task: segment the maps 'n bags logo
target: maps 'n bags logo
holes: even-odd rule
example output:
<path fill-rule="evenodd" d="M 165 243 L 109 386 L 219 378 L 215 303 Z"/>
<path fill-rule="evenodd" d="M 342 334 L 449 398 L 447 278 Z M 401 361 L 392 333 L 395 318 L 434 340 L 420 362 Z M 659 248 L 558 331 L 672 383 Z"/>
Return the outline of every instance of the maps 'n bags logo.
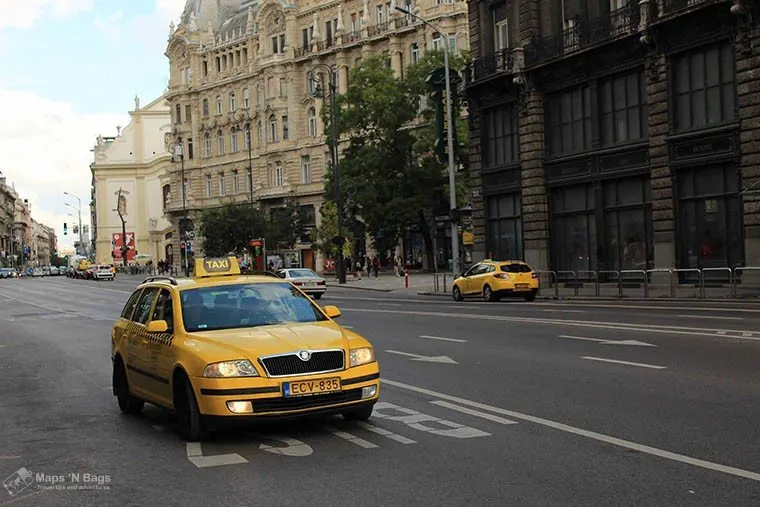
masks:
<path fill-rule="evenodd" d="M 22 467 L 10 476 L 3 480 L 3 485 L 10 495 L 14 496 L 21 492 L 35 482 L 32 474 L 26 467 Z"/>

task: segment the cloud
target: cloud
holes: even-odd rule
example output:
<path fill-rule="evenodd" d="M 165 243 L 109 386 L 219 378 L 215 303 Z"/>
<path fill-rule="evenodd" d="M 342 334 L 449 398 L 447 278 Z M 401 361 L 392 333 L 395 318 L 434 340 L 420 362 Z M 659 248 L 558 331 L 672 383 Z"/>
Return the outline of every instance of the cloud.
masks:
<path fill-rule="evenodd" d="M 185 0 L 155 0 L 153 12 L 135 17 L 131 26 L 131 32 L 140 36 L 134 38 L 138 43 L 151 50 L 160 52 L 162 55 L 166 50 L 169 33 L 169 25 L 171 21 L 177 24 L 184 8 Z"/>
<path fill-rule="evenodd" d="M 32 206 L 32 218 L 55 228 L 60 241 L 67 239 L 71 245 L 71 231 L 66 239 L 62 237 L 63 222 L 69 222 L 69 232 L 74 221 L 67 213 L 77 214 L 73 208 L 64 205 L 66 201 L 78 207 L 78 201 L 63 195 L 64 190 L 80 198 L 82 202 L 82 222 L 89 225 L 89 209 L 91 178 L 89 166 L 92 161 L 92 149 L 98 134 L 114 133 L 117 125 L 126 126 L 129 120 L 127 113 L 77 114 L 70 104 L 46 99 L 30 92 L 12 90 L 0 87 L 0 110 L 5 111 L 0 117 L 0 169 L 6 177 L 9 184 L 13 183 L 20 197 L 28 199 Z"/>
<path fill-rule="evenodd" d="M 121 45 L 123 38 L 123 25 L 124 15 L 122 10 L 118 10 L 105 18 L 101 17 L 97 17 L 93 20 L 93 24 L 96 30 L 108 41 L 113 45 L 117 46 Z"/>
<path fill-rule="evenodd" d="M 7 28 L 18 28 L 25 29 L 30 27 L 39 19 L 48 15 L 61 16 L 69 16 L 84 11 L 93 9 L 94 0 L 25 0 L 21 1 L 11 0 L 3 2 L 3 14 L 0 18 L 0 29 Z"/>

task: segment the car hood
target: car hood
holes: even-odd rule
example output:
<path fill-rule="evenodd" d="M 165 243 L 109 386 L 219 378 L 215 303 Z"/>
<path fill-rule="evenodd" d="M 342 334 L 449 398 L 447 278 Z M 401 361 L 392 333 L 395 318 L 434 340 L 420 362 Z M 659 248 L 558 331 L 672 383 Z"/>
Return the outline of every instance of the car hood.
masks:
<path fill-rule="evenodd" d="M 348 338 L 346 332 L 337 324 L 328 321 L 324 322 L 286 324 L 237 329 L 198 332 L 190 333 L 189 338 L 197 343 L 193 344 L 199 349 L 207 348 L 209 352 L 213 353 L 210 349 L 220 348 L 234 351 L 250 358 L 292 352 L 304 349 L 314 350 L 325 349 L 348 349 Z"/>

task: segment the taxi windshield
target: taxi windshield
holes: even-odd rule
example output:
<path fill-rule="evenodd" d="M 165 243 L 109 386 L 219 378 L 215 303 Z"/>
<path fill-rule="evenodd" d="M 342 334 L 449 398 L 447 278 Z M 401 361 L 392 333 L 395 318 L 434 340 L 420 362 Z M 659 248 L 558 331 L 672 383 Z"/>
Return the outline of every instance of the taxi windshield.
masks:
<path fill-rule="evenodd" d="M 181 302 L 184 326 L 188 332 L 243 328 L 291 323 L 308 323 L 328 320 L 309 298 L 287 283 L 250 283 L 197 288 L 181 291 Z"/>

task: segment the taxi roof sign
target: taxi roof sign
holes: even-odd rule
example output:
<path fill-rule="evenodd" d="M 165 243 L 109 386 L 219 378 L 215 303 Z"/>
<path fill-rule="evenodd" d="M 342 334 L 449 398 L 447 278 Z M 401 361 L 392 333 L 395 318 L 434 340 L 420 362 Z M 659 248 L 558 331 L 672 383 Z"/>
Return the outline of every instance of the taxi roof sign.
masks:
<path fill-rule="evenodd" d="M 231 257 L 199 258 L 195 260 L 195 278 L 204 278 L 221 276 L 240 275 L 241 273 L 239 263 L 236 257 L 230 256 Z"/>

